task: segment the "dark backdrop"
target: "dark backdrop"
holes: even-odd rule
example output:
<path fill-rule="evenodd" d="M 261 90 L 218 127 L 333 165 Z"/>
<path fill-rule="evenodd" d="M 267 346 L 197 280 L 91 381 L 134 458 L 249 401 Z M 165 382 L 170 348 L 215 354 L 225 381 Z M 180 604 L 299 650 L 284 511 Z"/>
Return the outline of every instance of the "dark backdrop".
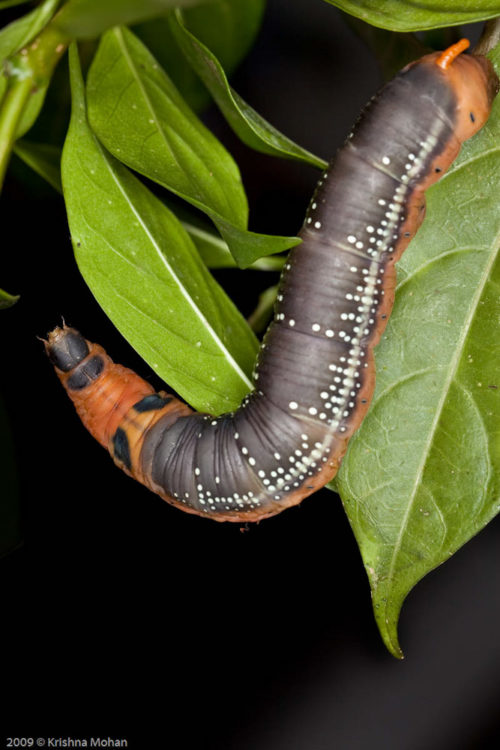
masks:
<path fill-rule="evenodd" d="M 356 544 L 338 498 L 324 489 L 301 506 L 246 530 L 183 514 L 126 477 L 82 428 L 47 362 L 39 339 L 62 318 L 105 346 L 113 356 L 161 386 L 101 312 L 76 270 L 61 201 L 40 183 L 28 191 L 20 179 L 20 166 L 15 166 L 2 207 L 2 231 L 11 230 L 2 252 L 8 266 L 1 286 L 23 293 L 19 304 L 2 314 L 2 386 L 12 426 L 19 470 L 24 545 L 0 562 L 2 613 L 0 653 L 3 696 L 0 735 L 74 737 L 105 736 L 126 737 L 133 748 L 191 748 L 241 750 L 312 750 L 374 748 L 461 750 L 496 747 L 499 734 L 500 525 L 496 521 L 417 587 L 403 608 L 400 635 L 407 659 L 400 664 L 384 650 L 372 617 L 369 588 Z M 271 0 L 258 43 L 233 80 L 237 90 L 277 127 L 323 157 L 333 154 L 360 108 L 381 82 L 377 69 L 362 43 L 345 27 L 337 11 L 320 0 Z M 297 232 L 318 173 L 309 167 L 258 155 L 241 146 L 213 110 L 206 117 L 238 159 L 251 202 L 252 230 L 286 234 Z M 248 278 L 236 271 L 219 276 L 246 313 L 252 308 Z M 269 283 L 269 276 L 254 274 L 257 286 Z"/>

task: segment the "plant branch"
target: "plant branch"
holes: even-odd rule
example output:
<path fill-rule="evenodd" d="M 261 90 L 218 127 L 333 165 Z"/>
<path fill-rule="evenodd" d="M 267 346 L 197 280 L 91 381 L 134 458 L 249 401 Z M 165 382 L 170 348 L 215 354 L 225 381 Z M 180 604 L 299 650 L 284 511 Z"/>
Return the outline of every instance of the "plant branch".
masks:
<path fill-rule="evenodd" d="M 10 156 L 16 137 L 17 127 L 33 87 L 33 79 L 30 75 L 28 77 L 15 80 L 6 92 L 0 112 L 0 190 L 1 188 Z"/>
<path fill-rule="evenodd" d="M 64 52 L 70 40 L 59 31 L 49 24 L 31 44 L 24 48 L 6 63 L 6 73 L 8 80 L 8 85 L 0 107 L 0 192 L 2 187 L 5 174 L 16 138 L 18 125 L 25 110 L 30 97 L 39 87 L 47 84 L 58 61 Z"/>

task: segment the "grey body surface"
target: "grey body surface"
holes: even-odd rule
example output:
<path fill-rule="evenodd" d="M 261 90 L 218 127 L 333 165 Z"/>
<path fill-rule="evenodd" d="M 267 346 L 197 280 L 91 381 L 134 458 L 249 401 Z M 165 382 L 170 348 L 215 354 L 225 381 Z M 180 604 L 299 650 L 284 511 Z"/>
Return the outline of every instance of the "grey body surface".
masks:
<path fill-rule="evenodd" d="M 264 338 L 254 373 L 255 388 L 235 413 L 214 417 L 196 413 L 173 422 L 166 416 L 145 436 L 141 458 L 143 471 L 152 490 L 165 493 L 186 508 L 206 515 L 265 516 L 297 502 L 317 488 L 316 476 L 328 474 L 322 485 L 335 474 L 350 435 L 358 428 L 374 388 L 373 346 L 378 340 L 390 310 L 384 302 L 386 272 L 402 242 L 408 243 L 408 209 L 415 191 L 453 134 L 456 104 L 454 92 L 439 75 L 418 64 L 402 71 L 370 101 L 348 138 L 318 183 L 301 232 L 302 243 L 292 250 L 281 277 L 274 318 Z"/>

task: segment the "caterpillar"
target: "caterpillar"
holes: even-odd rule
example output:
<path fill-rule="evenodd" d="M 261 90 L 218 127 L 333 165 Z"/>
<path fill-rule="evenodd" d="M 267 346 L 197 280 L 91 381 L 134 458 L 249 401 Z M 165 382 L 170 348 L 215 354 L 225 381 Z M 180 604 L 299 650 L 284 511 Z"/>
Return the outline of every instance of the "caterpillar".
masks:
<path fill-rule="evenodd" d="M 217 417 L 195 412 L 169 393 L 155 390 L 137 374 L 113 361 L 100 346 L 87 341 L 79 332 L 65 325 L 52 331 L 45 343 L 47 354 L 86 428 L 110 452 L 117 466 L 172 504 L 185 511 L 221 521 L 258 521 L 296 504 L 331 480 L 337 471 L 348 442 L 366 414 L 374 390 L 375 376 L 373 349 L 380 339 L 393 305 L 396 280 L 395 264 L 425 217 L 425 190 L 440 178 L 458 154 L 462 143 L 485 125 L 499 82 L 487 58 L 461 55 L 470 43 L 463 39 L 445 51 L 429 54 L 407 66 L 373 97 L 317 185 L 300 234 L 302 243 L 291 251 L 281 277 L 273 321 L 265 335 L 254 372 L 254 389 L 235 412 Z"/>

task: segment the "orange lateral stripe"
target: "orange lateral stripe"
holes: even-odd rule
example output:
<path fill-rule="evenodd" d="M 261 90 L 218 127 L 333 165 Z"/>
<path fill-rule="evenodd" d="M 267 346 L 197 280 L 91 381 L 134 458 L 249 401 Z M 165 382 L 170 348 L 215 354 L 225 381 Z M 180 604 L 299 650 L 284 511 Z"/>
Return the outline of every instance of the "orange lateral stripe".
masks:
<path fill-rule="evenodd" d="M 444 70 L 446 70 L 460 54 L 470 46 L 469 39 L 464 38 L 443 51 L 436 61 L 436 64 Z"/>

